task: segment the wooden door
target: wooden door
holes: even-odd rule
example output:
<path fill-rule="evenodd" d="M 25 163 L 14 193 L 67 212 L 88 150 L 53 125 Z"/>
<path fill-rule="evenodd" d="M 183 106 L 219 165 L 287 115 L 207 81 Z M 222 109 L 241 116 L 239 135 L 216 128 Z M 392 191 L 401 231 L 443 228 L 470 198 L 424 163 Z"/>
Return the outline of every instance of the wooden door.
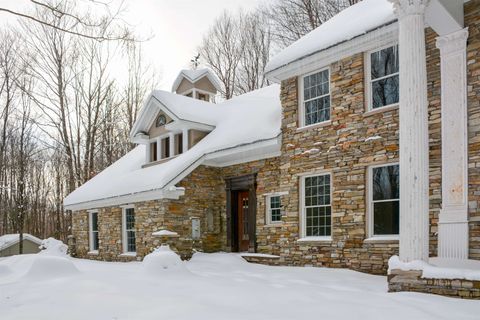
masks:
<path fill-rule="evenodd" d="M 249 251 L 249 191 L 240 191 L 238 194 L 238 236 L 239 252 Z"/>

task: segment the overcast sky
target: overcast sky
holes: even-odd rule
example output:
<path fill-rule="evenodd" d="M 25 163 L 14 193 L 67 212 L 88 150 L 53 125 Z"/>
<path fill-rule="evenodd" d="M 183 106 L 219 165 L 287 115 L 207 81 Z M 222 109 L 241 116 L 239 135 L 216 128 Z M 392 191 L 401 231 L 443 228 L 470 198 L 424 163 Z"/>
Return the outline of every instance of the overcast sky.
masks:
<path fill-rule="evenodd" d="M 134 26 L 139 33 L 146 35 L 154 35 L 154 38 L 142 45 L 146 58 L 152 62 L 161 73 L 160 89 L 169 90 L 178 72 L 183 68 L 188 68 L 190 59 L 194 55 L 203 35 L 218 15 L 225 9 L 235 11 L 240 8 L 250 10 L 261 3 L 267 3 L 271 0 L 124 0 L 128 10 L 124 15 L 127 21 Z M 0 0 L 1 6 L 18 10 L 28 10 L 29 0 Z M 10 17 L 5 13 L 0 13 L 0 22 L 10 21 L 15 18 Z"/>

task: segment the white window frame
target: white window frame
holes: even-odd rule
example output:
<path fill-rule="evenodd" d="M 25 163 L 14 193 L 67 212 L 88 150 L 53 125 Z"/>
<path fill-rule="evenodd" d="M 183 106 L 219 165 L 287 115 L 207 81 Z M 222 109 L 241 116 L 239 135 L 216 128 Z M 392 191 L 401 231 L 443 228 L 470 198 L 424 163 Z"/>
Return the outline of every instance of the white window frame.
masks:
<path fill-rule="evenodd" d="M 87 253 L 94 254 L 98 254 L 98 248 L 96 249 L 94 249 L 94 242 L 93 233 L 96 232 L 98 237 L 99 232 L 98 229 L 98 210 L 90 210 L 92 211 L 88 211 L 88 216 L 89 236 L 89 252 Z M 93 231 L 93 214 L 97 214 L 97 231 Z"/>
<path fill-rule="evenodd" d="M 369 51 L 365 52 L 364 58 L 365 68 L 365 83 L 366 111 L 369 112 L 385 111 L 386 109 L 390 109 L 398 107 L 400 102 L 395 103 L 377 108 L 373 108 L 372 105 L 373 101 L 372 96 L 372 81 L 378 81 L 382 79 L 391 77 L 397 75 L 399 76 L 399 72 L 395 73 L 379 78 L 372 80 L 371 75 L 371 54 L 391 47 L 398 46 L 398 41 L 395 41 Z"/>
<path fill-rule="evenodd" d="M 126 220 L 126 210 L 129 209 L 134 209 L 134 216 L 135 214 L 135 207 L 132 205 L 128 205 L 126 206 L 122 206 L 122 250 L 124 255 L 136 255 L 136 252 L 128 251 L 128 241 L 127 237 Z M 135 235 L 135 240 L 137 235 L 136 233 L 136 229 L 134 229 Z"/>
<path fill-rule="evenodd" d="M 272 194 L 268 194 L 265 196 L 266 220 L 266 224 L 269 225 L 274 225 L 283 223 L 283 220 L 277 221 L 272 221 L 272 216 L 271 212 L 272 208 L 271 207 L 271 198 L 274 197 L 279 197 L 280 199 L 280 213 L 281 217 L 283 216 L 282 209 L 282 201 L 281 196 L 285 194 L 286 193 L 270 193 Z"/>
<path fill-rule="evenodd" d="M 307 128 L 325 125 L 331 122 L 332 114 L 331 91 L 331 73 L 330 66 L 325 67 L 306 74 L 300 75 L 298 81 L 299 93 L 298 91 L 299 97 L 298 113 L 299 115 L 299 128 Z M 305 125 L 305 110 L 304 89 L 304 78 L 313 74 L 319 73 L 324 71 L 328 69 L 328 77 L 329 89 L 327 94 L 313 98 L 307 101 L 318 99 L 324 97 L 329 96 L 330 115 L 330 119 L 319 122 L 313 124 Z"/>
<path fill-rule="evenodd" d="M 399 240 L 399 234 L 385 235 L 374 235 L 374 223 L 373 200 L 373 169 L 376 168 L 390 166 L 399 165 L 399 162 L 393 162 L 389 163 L 385 163 L 372 165 L 368 167 L 367 180 L 367 212 L 368 240 Z M 390 199 L 384 201 L 391 201 L 397 199 Z M 397 200 L 400 201 L 400 198 Z"/>
<path fill-rule="evenodd" d="M 299 241 L 332 241 L 333 225 L 333 175 L 331 171 L 320 171 L 318 172 L 305 174 L 300 176 L 299 183 L 300 191 L 299 193 L 300 197 L 299 201 L 300 225 L 300 237 Z M 330 197 L 331 217 L 330 219 L 331 223 L 331 231 L 329 236 L 306 236 L 306 219 L 305 196 L 305 179 L 309 177 L 325 176 L 330 175 Z M 322 205 L 326 207 L 328 205 Z"/>

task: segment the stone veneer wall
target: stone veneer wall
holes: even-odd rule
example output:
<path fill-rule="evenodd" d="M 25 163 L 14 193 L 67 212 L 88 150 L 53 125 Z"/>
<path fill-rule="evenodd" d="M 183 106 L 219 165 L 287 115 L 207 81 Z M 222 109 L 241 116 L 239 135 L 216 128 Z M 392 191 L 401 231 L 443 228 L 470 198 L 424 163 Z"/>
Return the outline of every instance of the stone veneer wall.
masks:
<path fill-rule="evenodd" d="M 178 200 L 159 200 L 135 203 L 135 217 L 137 257 L 122 256 L 122 234 L 121 225 L 122 209 L 118 207 L 98 208 L 99 246 L 98 254 L 89 254 L 88 214 L 85 210 L 74 213 L 72 234 L 75 240 L 75 253 L 76 257 L 114 261 L 126 261 L 140 259 L 159 245 L 159 239 L 150 235 L 155 231 L 166 229 L 177 232 L 180 236 L 175 244 L 182 255 L 187 259 L 191 253 L 190 248 L 208 252 L 230 250 L 226 246 L 226 198 L 224 178 L 257 173 L 257 195 L 258 203 L 257 210 L 258 225 L 264 224 L 264 198 L 261 194 L 273 191 L 278 177 L 278 157 L 221 168 L 217 168 L 201 166 L 196 169 L 177 185 L 185 187 L 185 195 Z M 191 217 L 200 217 L 202 238 L 195 241 L 191 239 L 192 230 L 191 225 Z M 262 234 L 261 227 L 258 232 Z M 208 219 L 208 214 L 213 219 Z"/>
<path fill-rule="evenodd" d="M 475 0 L 465 4 L 465 24 L 469 31 L 469 36 L 467 46 L 467 66 L 468 70 L 467 75 L 468 123 L 469 153 L 469 215 L 470 223 L 469 227 L 470 241 L 470 250 L 469 254 L 471 259 L 480 259 L 480 1 Z"/>
<path fill-rule="evenodd" d="M 283 111 L 282 129 L 283 133 L 282 154 L 280 158 L 280 191 L 288 191 L 289 195 L 285 200 L 286 214 L 282 224 L 271 228 L 269 243 L 265 247 L 259 246 L 259 251 L 279 255 L 281 263 L 293 265 L 305 265 L 339 267 L 345 267 L 371 273 L 382 274 L 386 272 L 388 259 L 391 255 L 398 254 L 398 241 L 380 241 L 368 240 L 366 207 L 367 169 L 372 165 L 398 162 L 398 107 L 366 112 L 364 74 L 364 54 L 357 54 L 330 65 L 331 87 L 331 123 L 298 130 L 298 105 L 297 78 L 292 78 L 283 82 L 281 96 Z M 333 193 L 332 206 L 332 242 L 299 242 L 299 182 L 301 174 L 321 172 L 331 172 Z M 430 152 L 430 186 L 431 254 L 436 255 L 436 238 L 438 214 L 441 203 L 441 173 L 440 80 L 439 53 L 435 46 L 435 33 L 429 29 L 426 34 L 428 62 Z M 366 141 L 369 137 L 381 135 L 382 139 Z M 305 152 L 312 149 L 319 149 L 319 152 Z"/>
<path fill-rule="evenodd" d="M 157 200 L 135 203 L 135 221 L 137 258 L 141 258 L 153 250 L 159 243 L 159 239 L 152 236 L 152 233 L 161 229 L 166 229 L 177 232 L 180 236 L 176 244 L 183 255 L 188 256 L 192 247 L 199 250 L 210 251 L 217 251 L 223 248 L 224 238 L 223 234 L 221 212 L 223 212 L 221 201 L 221 193 L 223 189 L 223 182 L 219 174 L 219 169 L 200 166 L 178 185 L 186 187 L 185 195 L 178 200 Z M 75 239 L 75 255 L 79 257 L 112 261 L 123 261 L 134 260 L 136 257 L 122 256 L 122 211 L 121 207 L 98 208 L 99 247 L 98 254 L 89 254 L 88 215 L 87 211 L 81 211 L 73 213 L 73 226 L 72 233 Z M 191 217 L 200 217 L 202 238 L 195 241 L 191 239 Z M 213 218 L 213 224 L 207 227 L 207 215 L 209 211 Z"/>
<path fill-rule="evenodd" d="M 407 291 L 436 294 L 460 298 L 473 299 L 480 300 L 480 281 L 460 279 L 441 279 L 423 278 L 421 270 L 404 271 L 397 269 L 391 271 L 388 277 L 388 282 L 389 292 L 396 292 Z"/>

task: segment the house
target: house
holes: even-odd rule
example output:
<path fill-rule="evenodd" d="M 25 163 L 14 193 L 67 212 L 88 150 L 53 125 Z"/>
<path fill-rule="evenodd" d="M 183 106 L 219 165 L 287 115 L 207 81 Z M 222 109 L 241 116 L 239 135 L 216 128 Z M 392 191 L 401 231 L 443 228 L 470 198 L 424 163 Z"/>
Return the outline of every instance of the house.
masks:
<path fill-rule="evenodd" d="M 166 228 L 179 234 L 179 247 L 214 251 L 218 250 L 265 253 L 276 256 L 262 261 L 270 264 L 322 266 L 347 268 L 375 274 L 386 274 L 390 257 L 399 255 L 398 264 L 391 264 L 389 279 L 390 291 L 408 290 L 480 297 L 480 283 L 468 278 L 455 282 L 450 279 L 424 279 L 421 271 L 410 272 L 407 264 L 413 261 L 429 262 L 429 256 L 456 262 L 480 260 L 480 53 L 480 1 L 412 0 L 364 0 L 340 13 L 272 58 L 266 68 L 266 77 L 278 84 L 216 104 L 206 102 L 198 96 L 184 97 L 179 85 L 173 88 L 179 95 L 155 90 L 146 103 L 131 133 L 131 139 L 138 147 L 67 197 L 64 206 L 73 211 L 73 231 L 77 256 L 111 260 L 140 259 L 158 243 L 151 233 Z M 182 72 L 175 83 L 194 78 Z"/>
<path fill-rule="evenodd" d="M 19 245 L 20 243 L 19 234 L 7 234 L 0 236 L 0 257 L 5 257 L 19 254 Z M 42 244 L 42 240 L 28 233 L 23 233 L 23 253 L 26 254 L 38 253 L 40 250 L 39 246 Z"/>

